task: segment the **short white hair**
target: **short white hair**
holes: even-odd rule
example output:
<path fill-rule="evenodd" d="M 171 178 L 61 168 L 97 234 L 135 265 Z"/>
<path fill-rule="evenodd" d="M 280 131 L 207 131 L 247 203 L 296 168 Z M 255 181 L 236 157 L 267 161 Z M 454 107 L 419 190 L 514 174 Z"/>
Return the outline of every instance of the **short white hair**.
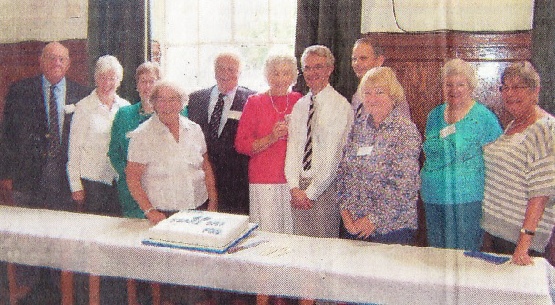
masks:
<path fill-rule="evenodd" d="M 243 65 L 241 56 L 237 52 L 233 51 L 226 51 L 218 54 L 214 60 L 214 67 L 215 69 L 218 62 L 218 61 L 224 58 L 228 58 L 233 60 L 238 63 L 239 71 L 240 73 L 242 70 L 242 65 Z"/>
<path fill-rule="evenodd" d="M 263 69 L 265 78 L 269 83 L 269 75 L 277 66 L 282 65 L 287 67 L 290 73 L 291 81 L 292 79 L 292 84 L 296 83 L 298 75 L 297 65 L 297 61 L 295 57 L 290 55 L 274 54 L 268 56 L 265 61 Z"/>
<path fill-rule="evenodd" d="M 477 87 L 478 83 L 478 78 L 475 70 L 470 63 L 458 58 L 454 58 L 447 61 L 444 65 L 441 70 L 442 76 L 442 81 L 445 82 L 446 78 L 449 76 L 457 75 L 461 75 L 465 77 L 467 81 L 468 85 L 472 91 Z"/>
<path fill-rule="evenodd" d="M 95 78 L 101 74 L 103 74 L 109 71 L 113 71 L 120 82 L 123 78 L 123 68 L 117 58 L 111 55 L 104 55 L 99 58 L 96 63 L 95 68 L 94 74 Z"/>
<path fill-rule="evenodd" d="M 154 84 L 152 91 L 150 95 L 149 100 L 153 105 L 157 102 L 156 100 L 159 96 L 160 90 L 164 88 L 168 88 L 172 90 L 177 93 L 179 97 L 182 102 L 182 106 L 185 107 L 189 100 L 189 96 L 183 87 L 177 83 L 166 79 L 161 79 Z"/>

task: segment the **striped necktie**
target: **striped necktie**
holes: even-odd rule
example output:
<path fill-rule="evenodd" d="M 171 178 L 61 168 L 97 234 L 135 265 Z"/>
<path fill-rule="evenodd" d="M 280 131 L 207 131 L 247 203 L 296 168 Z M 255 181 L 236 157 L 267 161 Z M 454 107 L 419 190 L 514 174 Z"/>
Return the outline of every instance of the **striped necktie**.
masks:
<path fill-rule="evenodd" d="M 357 119 L 361 117 L 362 113 L 362 108 L 363 106 L 362 101 L 357 107 L 355 113 L 355 118 Z"/>
<path fill-rule="evenodd" d="M 307 126 L 307 138 L 304 151 L 303 164 L 303 169 L 306 171 L 310 169 L 311 169 L 312 153 L 312 135 L 313 123 L 314 109 L 315 97 L 313 94 L 310 99 L 309 111 L 308 115 Z"/>
<path fill-rule="evenodd" d="M 215 106 L 210 119 L 209 124 L 209 135 L 213 138 L 218 138 L 219 135 L 219 131 L 220 123 L 223 111 L 224 101 L 225 94 L 220 93 L 218 96 L 218 99 Z"/>
<path fill-rule="evenodd" d="M 55 94 L 56 86 L 52 85 L 50 88 L 50 98 L 48 107 L 49 113 L 49 136 L 51 139 L 52 144 L 60 144 L 60 129 L 58 115 L 57 99 Z M 55 138 L 58 141 L 54 141 Z"/>

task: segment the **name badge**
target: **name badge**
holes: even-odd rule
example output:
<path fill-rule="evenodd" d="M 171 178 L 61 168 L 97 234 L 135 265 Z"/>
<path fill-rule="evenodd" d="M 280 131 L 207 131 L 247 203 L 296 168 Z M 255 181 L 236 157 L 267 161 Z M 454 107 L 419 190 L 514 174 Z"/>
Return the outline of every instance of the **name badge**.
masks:
<path fill-rule="evenodd" d="M 364 156 L 372 154 L 373 146 L 366 146 L 364 147 L 359 147 L 357 151 L 357 156 Z"/>
<path fill-rule="evenodd" d="M 456 128 L 454 124 L 452 124 L 447 126 L 440 131 L 440 137 L 443 138 L 444 138 L 452 134 L 456 133 Z"/>
<path fill-rule="evenodd" d="M 242 112 L 240 111 L 236 111 L 230 110 L 232 111 L 229 111 L 228 115 L 228 119 L 239 120 L 241 118 Z"/>

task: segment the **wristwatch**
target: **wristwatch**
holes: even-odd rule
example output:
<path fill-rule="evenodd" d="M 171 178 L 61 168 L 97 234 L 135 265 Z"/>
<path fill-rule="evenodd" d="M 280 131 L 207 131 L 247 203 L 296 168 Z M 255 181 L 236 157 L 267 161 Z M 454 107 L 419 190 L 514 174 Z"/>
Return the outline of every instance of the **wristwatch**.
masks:
<path fill-rule="evenodd" d="M 524 228 L 521 228 L 520 232 L 527 235 L 533 236 L 535 235 L 535 231 L 528 230 Z"/>

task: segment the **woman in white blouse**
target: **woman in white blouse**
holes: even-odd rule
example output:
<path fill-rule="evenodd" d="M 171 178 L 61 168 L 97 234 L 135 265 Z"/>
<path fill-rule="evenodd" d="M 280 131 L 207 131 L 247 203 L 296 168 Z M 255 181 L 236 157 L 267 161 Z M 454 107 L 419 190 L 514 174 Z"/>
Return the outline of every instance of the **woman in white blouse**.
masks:
<path fill-rule="evenodd" d="M 126 171 L 128 187 L 133 197 L 151 223 L 157 223 L 173 212 L 188 209 L 206 209 L 214 211 L 217 209 L 217 196 L 214 177 L 211 165 L 208 159 L 205 139 L 200 126 L 179 114 L 188 101 L 188 96 L 178 85 L 165 81 L 160 81 L 155 84 L 151 94 L 150 101 L 154 109 L 154 115 L 131 133 Z"/>
<path fill-rule="evenodd" d="M 91 94 L 77 103 L 70 130 L 67 170 L 73 200 L 78 204 L 78 210 L 98 214 L 117 216 L 121 216 L 121 208 L 117 200 L 117 192 L 114 185 L 117 174 L 111 164 L 107 155 L 111 133 L 110 132 L 114 116 L 120 107 L 129 105 L 129 102 L 119 97 L 116 93 L 123 76 L 123 69 L 116 57 L 110 55 L 106 55 L 99 58 L 96 63 L 94 75 L 96 87 Z"/>

